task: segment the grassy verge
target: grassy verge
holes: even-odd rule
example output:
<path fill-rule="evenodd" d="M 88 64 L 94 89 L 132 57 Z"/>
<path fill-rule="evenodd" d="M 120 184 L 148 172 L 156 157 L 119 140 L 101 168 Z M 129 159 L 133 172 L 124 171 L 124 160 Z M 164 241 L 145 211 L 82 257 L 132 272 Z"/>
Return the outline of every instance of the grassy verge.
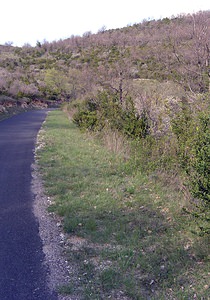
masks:
<path fill-rule="evenodd" d="M 62 288 L 63 292 L 74 293 L 76 289 L 80 291 L 82 299 L 207 299 L 210 292 L 209 287 L 208 240 L 191 234 L 194 224 L 188 215 L 184 214 L 182 207 L 186 204 L 181 193 L 175 188 L 163 185 L 152 177 L 133 170 L 130 164 L 106 149 L 92 138 L 80 132 L 61 111 L 55 111 L 50 113 L 44 126 L 41 138 L 44 142 L 44 146 L 37 151 L 38 159 L 45 183 L 47 193 L 52 197 L 53 202 L 49 209 L 61 216 L 64 229 L 67 234 L 67 255 L 69 262 L 76 262 L 78 266 L 78 284 L 69 283 L 69 287 Z"/>

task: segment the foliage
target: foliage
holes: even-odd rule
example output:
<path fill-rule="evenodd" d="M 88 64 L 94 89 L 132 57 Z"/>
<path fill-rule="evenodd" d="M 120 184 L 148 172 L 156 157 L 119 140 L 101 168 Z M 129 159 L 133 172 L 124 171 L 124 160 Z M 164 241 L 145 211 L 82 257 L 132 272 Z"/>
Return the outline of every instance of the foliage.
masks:
<path fill-rule="evenodd" d="M 125 108 L 119 102 L 117 96 L 113 94 L 105 92 L 100 92 L 97 97 L 95 101 L 91 100 L 87 100 L 78 105 L 78 111 L 74 115 L 73 119 L 76 124 L 81 128 L 95 131 L 100 131 L 105 128 L 109 128 L 114 131 L 115 130 L 121 132 L 129 137 L 135 138 L 145 138 L 149 132 L 149 128 L 147 116 L 144 110 L 141 115 L 137 113 L 133 102 L 131 98 L 126 99 Z"/>
<path fill-rule="evenodd" d="M 176 134 L 178 145 L 178 152 L 179 162 L 181 167 L 185 173 L 185 180 L 193 196 L 199 200 L 191 213 L 195 218 L 202 233 L 210 233 L 210 228 L 209 224 L 210 218 L 210 193 L 209 195 L 210 187 L 210 129 L 209 131 L 210 117 L 209 112 L 204 112 L 193 115 L 188 107 L 183 107 L 183 110 L 177 118 L 173 120 L 172 127 L 173 132 Z"/>
<path fill-rule="evenodd" d="M 94 104 L 90 101 L 87 100 L 80 103 L 77 102 L 72 104 L 71 105 L 70 107 L 76 108 L 76 112 L 74 113 L 73 118 L 74 123 L 78 125 L 81 129 L 87 129 L 93 131 L 99 126 L 98 124 L 98 120 L 96 108 Z"/>
<path fill-rule="evenodd" d="M 4 76 L 1 76 L 0 83 L 1 92 L 8 93 L 10 86 L 15 79 L 24 82 L 27 77 L 28 83 L 34 85 L 40 93 L 36 94 L 36 98 L 47 97 L 48 99 L 52 96 L 56 99 L 60 99 L 61 80 L 62 82 L 62 96 L 74 98 L 77 90 L 77 98 L 81 98 L 87 91 L 98 85 L 105 86 L 118 91 L 121 98 L 130 91 L 127 84 L 130 79 L 143 78 L 159 80 L 171 80 L 180 84 L 188 91 L 205 93 L 209 88 L 208 62 L 209 56 L 209 11 L 191 15 L 179 16 L 156 21 L 152 20 L 119 29 L 100 31 L 96 34 L 84 34 L 83 37 L 73 36 L 67 39 L 51 43 L 45 41 L 41 44 L 38 40 L 35 48 L 26 45 L 21 48 L 9 46 L 0 46 L 0 73 L 4 72 Z M 69 86 L 66 90 L 66 80 L 72 86 L 72 81 L 68 73 L 72 73 L 72 69 L 74 73 L 79 72 L 81 76 L 77 77 L 73 90 L 73 94 L 69 92 Z M 40 89 L 40 85 L 46 78 L 48 89 Z M 48 76 L 53 69 L 59 76 Z M 50 82 L 54 83 L 53 87 Z"/>
<path fill-rule="evenodd" d="M 60 98 L 64 95 L 67 96 L 69 89 L 67 76 L 62 72 L 55 69 L 47 69 L 45 73 L 44 82 L 45 82 L 48 93 L 51 97 L 49 98 L 55 97 L 55 99 L 62 99 Z"/>
<path fill-rule="evenodd" d="M 182 112 L 177 119 L 174 119 L 172 125 L 173 131 L 176 135 L 179 146 L 179 154 L 178 152 L 181 167 L 185 170 L 186 173 L 189 178 L 189 182 L 194 196 L 204 200 L 207 202 L 210 202 L 210 197 L 209 193 L 210 187 L 209 185 L 210 179 L 209 169 L 210 165 L 210 139 L 209 124 L 210 118 L 208 113 L 200 113 L 197 117 L 192 115 L 186 107 Z"/>
<path fill-rule="evenodd" d="M 192 151 L 190 163 L 188 165 L 187 172 L 190 176 L 191 188 L 196 198 L 197 197 L 203 199 L 210 204 L 210 193 L 209 195 L 210 187 L 210 133 L 209 129 L 210 121 L 210 115 L 206 113 L 202 113 L 199 117 L 197 126 L 193 141 L 191 145 L 191 153 Z"/>

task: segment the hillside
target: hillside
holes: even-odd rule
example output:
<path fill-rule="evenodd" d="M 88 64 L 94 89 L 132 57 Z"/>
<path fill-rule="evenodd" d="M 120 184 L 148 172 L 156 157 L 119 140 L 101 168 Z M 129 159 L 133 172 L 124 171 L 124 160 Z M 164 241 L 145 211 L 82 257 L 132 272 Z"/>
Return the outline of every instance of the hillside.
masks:
<path fill-rule="evenodd" d="M 7 46 L 0 46 L 0 93 L 18 99 L 24 97 L 31 99 L 51 99 L 58 100 L 75 99 L 105 85 L 117 89 L 120 80 L 131 81 L 138 78 L 154 79 L 160 81 L 171 80 L 181 85 L 185 90 L 195 92 L 207 92 L 209 88 L 209 34 L 210 12 L 206 11 L 193 15 L 186 15 L 155 21 L 147 21 L 120 29 L 112 30 L 100 30 L 97 34 L 85 33 L 82 37 L 74 36 L 68 39 L 52 43 L 44 42 L 38 42 L 35 48 L 26 45 L 22 48 Z"/>

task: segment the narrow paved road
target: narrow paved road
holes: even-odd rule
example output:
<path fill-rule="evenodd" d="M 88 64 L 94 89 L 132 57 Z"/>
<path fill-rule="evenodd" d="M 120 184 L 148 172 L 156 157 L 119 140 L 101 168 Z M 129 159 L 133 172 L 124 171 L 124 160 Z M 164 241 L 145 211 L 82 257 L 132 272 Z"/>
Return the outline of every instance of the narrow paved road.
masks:
<path fill-rule="evenodd" d="M 42 251 L 42 243 L 38 231 L 38 223 L 33 214 L 32 208 L 33 196 L 31 190 L 31 166 L 34 157 L 33 152 L 38 131 L 47 114 L 47 110 L 41 110 L 39 111 L 33 111 L 21 114 L 0 122 L 0 300 L 53 300 L 58 299 L 56 295 L 51 293 L 47 286 L 47 275 L 48 271 L 47 267 L 43 265 L 44 255 Z"/>

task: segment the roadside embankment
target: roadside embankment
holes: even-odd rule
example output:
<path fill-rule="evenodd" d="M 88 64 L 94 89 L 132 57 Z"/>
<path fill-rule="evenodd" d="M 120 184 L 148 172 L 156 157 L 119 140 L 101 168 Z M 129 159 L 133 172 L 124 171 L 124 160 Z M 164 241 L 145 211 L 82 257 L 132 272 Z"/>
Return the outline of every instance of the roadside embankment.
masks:
<path fill-rule="evenodd" d="M 135 299 L 208 299 L 209 289 L 208 237 L 196 236 L 193 232 L 195 223 L 191 216 L 183 212 L 183 207 L 187 205 L 186 200 L 178 187 L 161 183 L 154 174 L 145 174 L 140 170 L 134 168 L 133 161 L 126 160 L 110 151 L 90 135 L 81 133 L 62 111 L 54 111 L 49 114 L 40 134 L 41 145 L 37 150 L 37 159 L 44 183 L 46 195 L 50 198 L 48 211 L 59 216 L 61 229 L 64 235 L 65 255 L 70 265 L 77 266 L 67 285 L 62 287 L 61 291 L 71 297 L 81 296 L 82 299 L 116 299 L 122 300 Z"/>

